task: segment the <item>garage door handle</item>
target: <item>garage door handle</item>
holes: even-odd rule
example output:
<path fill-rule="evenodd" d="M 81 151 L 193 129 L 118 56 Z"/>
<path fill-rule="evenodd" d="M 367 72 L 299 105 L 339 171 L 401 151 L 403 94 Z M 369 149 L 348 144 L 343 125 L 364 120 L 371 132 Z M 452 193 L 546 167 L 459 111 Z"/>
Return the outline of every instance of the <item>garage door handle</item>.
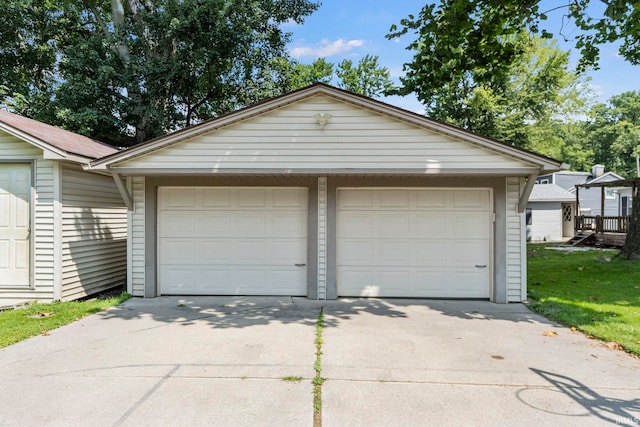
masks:
<path fill-rule="evenodd" d="M 485 265 L 477 265 L 476 263 L 475 267 L 480 268 L 485 268 L 487 267 L 486 263 Z"/>
<path fill-rule="evenodd" d="M 303 267 L 306 266 L 306 263 L 296 263 L 295 266 L 299 267 Z"/>

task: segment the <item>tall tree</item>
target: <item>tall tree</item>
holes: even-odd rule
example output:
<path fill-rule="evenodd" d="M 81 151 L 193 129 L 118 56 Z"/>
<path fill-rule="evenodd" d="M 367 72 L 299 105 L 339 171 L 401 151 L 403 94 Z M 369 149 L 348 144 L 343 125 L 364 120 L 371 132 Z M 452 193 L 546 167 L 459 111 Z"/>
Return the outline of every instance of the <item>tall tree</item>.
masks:
<path fill-rule="evenodd" d="M 336 75 L 339 80 L 338 86 L 346 90 L 369 97 L 378 97 L 390 92 L 393 86 L 388 69 L 379 65 L 377 56 L 366 55 L 354 66 L 353 61 L 345 59 L 338 64 L 336 71 Z"/>
<path fill-rule="evenodd" d="M 586 123 L 585 129 L 586 133 L 586 141 L 595 154 L 595 162 L 603 164 L 613 171 L 623 176 L 632 177 L 637 175 L 636 157 L 640 156 L 640 91 L 630 91 L 611 97 L 606 104 L 598 104 L 593 107 L 591 115 L 592 119 Z"/>
<path fill-rule="evenodd" d="M 262 86 L 261 74 L 272 59 L 283 56 L 289 36 L 281 30 L 280 24 L 292 20 L 300 23 L 320 5 L 308 0 L 145 0 L 67 0 L 60 2 L 49 0 L 8 0 L 12 14 L 9 24 L 0 26 L 0 62 L 14 61 L 23 67 L 13 67 L 13 73 L 0 71 L 4 95 L 3 103 L 31 116 L 112 143 L 125 145 L 142 141 L 272 95 L 273 86 Z M 35 68 L 44 76 L 42 85 L 31 83 L 27 74 Z M 45 103 L 33 102 L 43 98 L 51 102 Z"/>
<path fill-rule="evenodd" d="M 430 89 L 439 87 L 453 80 L 460 81 L 468 71 L 475 70 L 477 81 L 481 83 L 507 75 L 510 66 L 524 50 L 522 39 L 513 36 L 525 31 L 550 39 L 553 34 L 541 28 L 541 23 L 551 13 L 561 13 L 574 22 L 581 31 L 574 36 L 576 48 L 582 53 L 579 65 L 580 70 L 597 65 L 599 58 L 599 45 L 621 39 L 620 54 L 631 63 L 640 65 L 640 3 L 636 0 L 606 0 L 601 18 L 594 18 L 588 11 L 591 3 L 600 3 L 593 0 L 565 0 L 555 3 L 550 10 L 541 9 L 542 0 L 442 0 L 425 5 L 417 16 L 412 15 L 400 21 L 400 27 L 393 25 L 387 37 L 394 38 L 410 33 L 415 34 L 415 39 L 407 48 L 415 52 L 413 60 L 405 65 L 406 77 L 403 81 L 405 93 L 415 92 L 428 97 Z"/>

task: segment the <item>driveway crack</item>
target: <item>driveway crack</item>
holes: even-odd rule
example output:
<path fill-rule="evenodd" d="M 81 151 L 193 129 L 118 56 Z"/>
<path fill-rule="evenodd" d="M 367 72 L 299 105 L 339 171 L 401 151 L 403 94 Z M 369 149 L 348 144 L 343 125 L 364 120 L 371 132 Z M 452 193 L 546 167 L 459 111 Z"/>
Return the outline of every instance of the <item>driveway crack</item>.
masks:
<path fill-rule="evenodd" d="M 113 427 L 119 426 L 123 424 L 128 418 L 132 414 L 150 397 L 158 390 L 160 386 L 170 378 L 176 371 L 180 369 L 182 365 L 176 365 L 168 372 L 150 389 L 128 410 L 113 424 Z"/>

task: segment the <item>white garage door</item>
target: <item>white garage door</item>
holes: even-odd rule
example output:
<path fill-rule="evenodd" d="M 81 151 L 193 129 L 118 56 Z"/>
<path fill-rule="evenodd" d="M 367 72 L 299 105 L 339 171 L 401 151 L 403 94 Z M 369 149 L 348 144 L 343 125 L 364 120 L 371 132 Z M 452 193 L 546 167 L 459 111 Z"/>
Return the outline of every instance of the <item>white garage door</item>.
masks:
<path fill-rule="evenodd" d="M 338 189 L 337 234 L 337 289 L 340 296 L 432 297 L 455 298 L 490 298 L 491 204 L 491 193 L 489 189 Z"/>
<path fill-rule="evenodd" d="M 164 187 L 159 189 L 158 200 L 158 263 L 160 294 L 219 295 L 306 295 L 307 213 L 307 188 Z"/>

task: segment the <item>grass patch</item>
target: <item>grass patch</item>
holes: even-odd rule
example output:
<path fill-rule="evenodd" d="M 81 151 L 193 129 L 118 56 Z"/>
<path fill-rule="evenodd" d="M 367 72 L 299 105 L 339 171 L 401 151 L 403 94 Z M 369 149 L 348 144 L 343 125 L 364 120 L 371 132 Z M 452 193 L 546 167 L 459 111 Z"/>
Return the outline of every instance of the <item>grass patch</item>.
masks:
<path fill-rule="evenodd" d="M 286 376 L 282 378 L 283 381 L 290 382 L 295 382 L 295 383 L 299 382 L 303 380 L 303 377 L 301 376 Z"/>
<path fill-rule="evenodd" d="M 15 309 L 0 312 L 0 348 L 8 346 L 33 336 L 40 335 L 47 335 L 49 331 L 65 325 L 89 315 L 97 313 L 124 302 L 132 296 L 124 292 L 118 296 L 106 299 L 101 299 L 82 301 L 59 302 L 49 303 L 34 303 Z"/>
<path fill-rule="evenodd" d="M 629 352 L 640 356 L 640 285 L 640 262 L 624 260 L 616 258 L 617 252 L 596 250 L 588 251 L 557 251 L 544 246 L 532 244 L 528 246 L 528 295 L 531 308 L 542 315 L 602 340 L 619 344 Z"/>

